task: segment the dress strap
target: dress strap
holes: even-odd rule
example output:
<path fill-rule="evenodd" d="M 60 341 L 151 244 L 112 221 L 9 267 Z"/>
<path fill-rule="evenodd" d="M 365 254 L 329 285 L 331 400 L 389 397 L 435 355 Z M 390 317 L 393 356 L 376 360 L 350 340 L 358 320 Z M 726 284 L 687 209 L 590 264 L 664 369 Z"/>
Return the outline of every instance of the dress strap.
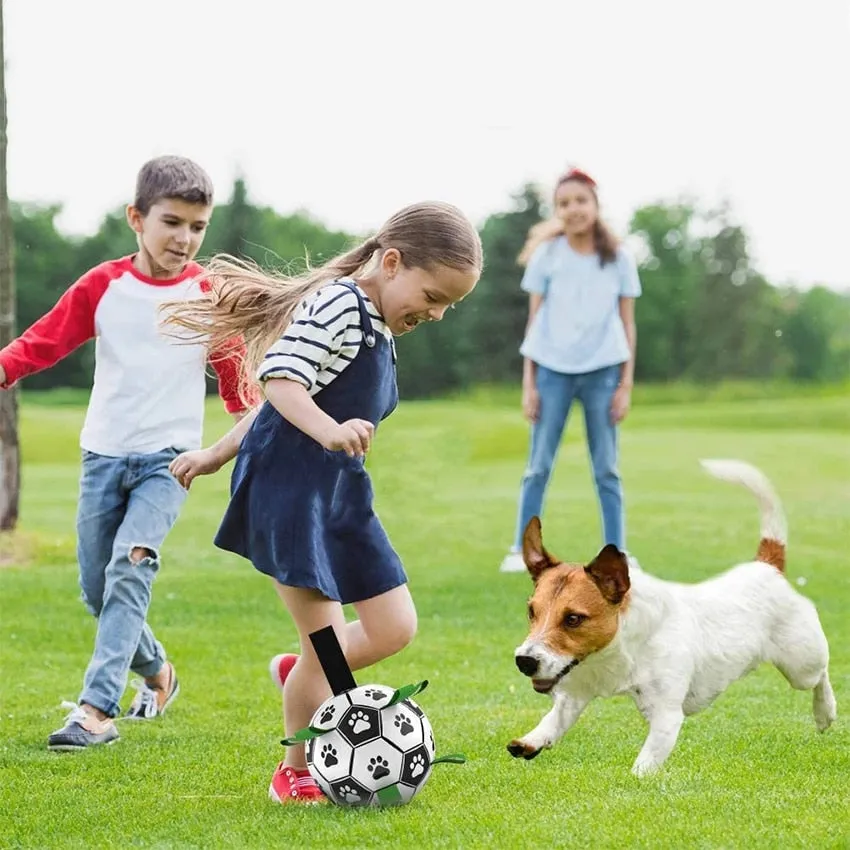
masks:
<path fill-rule="evenodd" d="M 359 291 L 357 286 L 353 282 L 344 280 L 339 280 L 336 282 L 351 290 L 357 297 L 360 316 L 360 320 L 365 343 L 370 348 L 374 347 L 376 342 L 376 337 L 372 320 L 368 312 L 365 301 Z"/>

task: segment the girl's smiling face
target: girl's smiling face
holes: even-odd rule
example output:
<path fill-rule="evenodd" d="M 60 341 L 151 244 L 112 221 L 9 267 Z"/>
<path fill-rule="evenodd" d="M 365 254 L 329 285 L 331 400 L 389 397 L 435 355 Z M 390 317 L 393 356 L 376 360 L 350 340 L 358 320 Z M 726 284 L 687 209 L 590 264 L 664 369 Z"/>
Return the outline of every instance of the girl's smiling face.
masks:
<path fill-rule="evenodd" d="M 464 298 L 476 285 L 479 275 L 478 270 L 461 270 L 442 265 L 438 265 L 431 268 L 405 267 L 399 250 L 391 248 L 385 251 L 381 259 L 374 286 L 368 287 L 367 291 L 392 333 L 397 336 L 410 332 L 421 322 L 441 320 L 447 309 Z"/>
<path fill-rule="evenodd" d="M 583 235 L 592 230 L 598 219 L 599 212 L 596 197 L 593 191 L 588 185 L 580 180 L 567 180 L 559 185 L 555 193 L 554 203 L 556 216 L 563 224 L 566 235 Z"/>

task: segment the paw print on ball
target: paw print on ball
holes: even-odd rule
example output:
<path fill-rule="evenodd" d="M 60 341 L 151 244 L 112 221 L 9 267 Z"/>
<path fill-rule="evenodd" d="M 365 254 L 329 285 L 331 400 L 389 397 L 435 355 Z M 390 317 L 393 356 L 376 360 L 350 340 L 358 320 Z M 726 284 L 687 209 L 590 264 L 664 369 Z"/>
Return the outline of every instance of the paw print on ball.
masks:
<path fill-rule="evenodd" d="M 386 698 L 387 694 L 383 691 L 379 689 L 373 688 L 369 688 L 364 691 L 364 696 L 369 699 L 375 702 L 379 702 Z"/>
<path fill-rule="evenodd" d="M 408 784 L 415 786 L 423 782 L 427 776 L 430 769 L 431 761 L 424 745 L 410 752 L 405 755 L 402 774 L 402 781 Z"/>
<path fill-rule="evenodd" d="M 358 734 L 367 731 L 371 728 L 371 723 L 369 718 L 363 711 L 354 711 L 348 719 L 348 724 L 354 734 Z"/>
<path fill-rule="evenodd" d="M 423 722 L 410 708 L 407 703 L 403 702 L 382 711 L 381 719 L 383 737 L 394 745 L 403 753 L 413 750 L 425 742 Z"/>
<path fill-rule="evenodd" d="M 370 759 L 367 769 L 374 780 L 379 780 L 390 774 L 389 766 L 389 762 L 384 758 L 380 756 L 375 756 Z"/>
<path fill-rule="evenodd" d="M 365 788 L 353 779 L 349 778 L 338 782 L 332 783 L 330 787 L 332 797 L 343 805 L 364 805 L 368 804 L 371 798 L 371 793 Z"/>
<path fill-rule="evenodd" d="M 321 753 L 321 757 L 326 768 L 332 767 L 338 764 L 339 762 L 337 749 L 332 744 L 325 744 L 322 748 Z"/>
<path fill-rule="evenodd" d="M 351 785 L 346 784 L 341 786 L 339 790 L 340 796 L 347 802 L 351 803 L 360 801 L 361 797 L 360 792 Z"/>
<path fill-rule="evenodd" d="M 368 742 L 378 737 L 380 733 L 380 725 L 379 710 L 363 706 L 351 706 L 342 717 L 337 728 L 349 743 L 355 746 Z"/>
<path fill-rule="evenodd" d="M 358 747 L 354 750 L 350 776 L 362 786 L 374 792 L 388 785 L 396 783 L 400 778 L 403 766 L 402 753 L 391 743 L 382 737 Z"/>
<path fill-rule="evenodd" d="M 395 717 L 393 723 L 400 733 L 400 734 L 405 736 L 408 735 L 414 731 L 414 727 L 409 717 L 403 713 L 398 713 Z"/>

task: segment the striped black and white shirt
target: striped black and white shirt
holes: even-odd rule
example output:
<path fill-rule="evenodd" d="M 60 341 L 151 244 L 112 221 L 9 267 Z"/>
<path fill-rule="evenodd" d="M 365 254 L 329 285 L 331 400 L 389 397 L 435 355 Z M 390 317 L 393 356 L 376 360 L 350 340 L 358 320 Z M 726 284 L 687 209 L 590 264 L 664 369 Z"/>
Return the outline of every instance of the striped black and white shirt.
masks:
<path fill-rule="evenodd" d="M 357 355 L 363 337 L 357 296 L 346 286 L 338 282 L 330 282 L 304 301 L 284 334 L 268 351 L 257 373 L 257 379 L 261 382 L 273 378 L 286 378 L 298 381 L 313 395 L 333 381 Z M 391 333 L 367 295 L 358 286 L 358 290 L 365 303 L 376 334 L 383 333 L 394 346 Z"/>

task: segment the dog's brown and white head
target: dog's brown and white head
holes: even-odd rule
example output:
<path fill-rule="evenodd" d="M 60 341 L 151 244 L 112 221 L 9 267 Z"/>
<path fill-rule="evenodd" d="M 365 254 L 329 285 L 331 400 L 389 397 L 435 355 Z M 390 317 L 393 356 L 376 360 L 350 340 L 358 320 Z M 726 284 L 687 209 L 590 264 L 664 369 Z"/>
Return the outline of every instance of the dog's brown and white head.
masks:
<path fill-rule="evenodd" d="M 540 520 L 534 516 L 525 530 L 523 541 L 523 559 L 534 583 L 534 590 L 528 604 L 530 630 L 527 639 L 515 651 L 516 665 L 523 674 L 531 678 L 534 690 L 546 694 L 581 661 L 607 646 L 614 638 L 618 629 L 620 614 L 627 602 L 630 585 L 628 562 L 625 554 L 612 545 L 606 545 L 589 565 L 562 562 L 550 555 L 543 546 Z"/>

